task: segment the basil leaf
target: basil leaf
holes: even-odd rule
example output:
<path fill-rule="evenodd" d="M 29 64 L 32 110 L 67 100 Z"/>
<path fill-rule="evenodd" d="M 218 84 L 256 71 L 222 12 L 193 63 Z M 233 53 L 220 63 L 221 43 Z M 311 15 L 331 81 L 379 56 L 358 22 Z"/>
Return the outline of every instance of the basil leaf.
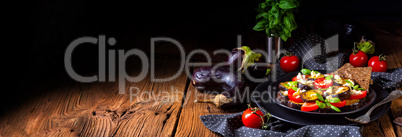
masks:
<path fill-rule="evenodd" d="M 336 111 L 337 112 L 341 112 L 339 108 L 336 107 L 329 103 L 326 103 L 328 107 L 329 105 L 331 108 L 332 109 Z"/>
<path fill-rule="evenodd" d="M 360 85 L 355 85 L 354 84 L 353 89 L 357 89 L 359 86 Z"/>
<path fill-rule="evenodd" d="M 365 91 L 367 89 L 361 88 L 357 88 L 357 90 Z"/>
<path fill-rule="evenodd" d="M 322 101 L 324 101 L 323 97 L 318 93 L 316 93 L 317 98 Z"/>
<path fill-rule="evenodd" d="M 319 108 L 325 108 L 326 106 L 324 103 L 320 102 L 317 100 L 316 99 L 316 103 Z"/>
<path fill-rule="evenodd" d="M 268 20 L 261 20 L 258 22 L 257 23 L 253 28 L 253 30 L 260 31 L 266 30 L 265 29 L 266 25 L 268 24 Z"/>
<path fill-rule="evenodd" d="M 292 90 L 297 91 L 299 89 L 296 87 L 292 87 Z"/>
<path fill-rule="evenodd" d="M 266 75 L 268 75 L 271 70 L 272 69 L 267 69 L 266 72 L 265 76 Z"/>
<path fill-rule="evenodd" d="M 282 9 L 287 9 L 285 10 L 290 9 L 296 8 L 297 5 L 291 1 L 281 0 L 279 3 L 279 7 Z"/>
<path fill-rule="evenodd" d="M 283 18 L 283 22 L 285 26 L 288 30 L 292 30 L 292 24 L 288 16 L 286 16 Z"/>
<path fill-rule="evenodd" d="M 354 85 L 351 81 L 347 80 L 344 80 L 345 82 L 350 84 L 352 87 Z"/>
<path fill-rule="evenodd" d="M 331 100 L 330 98 L 328 102 L 331 103 L 336 103 L 340 102 L 340 99 L 338 98 L 331 98 Z"/>
<path fill-rule="evenodd" d="M 331 80 L 333 77 L 333 75 L 330 75 L 324 78 L 327 80 Z"/>
<path fill-rule="evenodd" d="M 297 83 L 299 82 L 295 81 L 291 81 L 293 82 L 288 82 L 289 86 L 292 87 L 296 86 L 297 88 Z"/>
<path fill-rule="evenodd" d="M 318 71 L 312 70 L 316 73 L 321 73 Z"/>
<path fill-rule="evenodd" d="M 256 16 L 256 19 L 258 19 L 262 17 L 265 19 L 268 19 L 269 14 L 267 12 L 263 12 L 259 14 Z"/>
<path fill-rule="evenodd" d="M 310 75 L 311 74 L 311 70 L 307 69 L 302 69 L 301 72 L 305 75 Z"/>

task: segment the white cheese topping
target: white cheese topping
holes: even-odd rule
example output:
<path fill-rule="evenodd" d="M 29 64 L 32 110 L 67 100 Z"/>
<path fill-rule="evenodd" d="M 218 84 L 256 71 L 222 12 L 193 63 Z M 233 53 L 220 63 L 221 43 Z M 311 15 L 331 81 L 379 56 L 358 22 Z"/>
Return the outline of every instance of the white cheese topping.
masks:
<path fill-rule="evenodd" d="M 284 91 L 283 93 L 285 97 L 286 96 L 288 95 L 288 91 Z"/>
<path fill-rule="evenodd" d="M 351 94 L 354 95 L 360 95 L 364 93 L 360 90 L 357 90 L 353 89 L 352 91 L 351 89 Z"/>
<path fill-rule="evenodd" d="M 333 81 L 339 84 L 344 84 L 344 82 L 340 76 L 338 75 L 334 75 L 334 79 L 336 79 Z"/>
<path fill-rule="evenodd" d="M 327 94 L 332 94 L 333 88 L 331 87 L 329 88 L 324 92 Z"/>
<path fill-rule="evenodd" d="M 311 76 L 312 78 L 316 78 L 320 76 L 322 76 L 322 74 L 320 73 L 316 73 L 313 71 L 311 71 Z"/>

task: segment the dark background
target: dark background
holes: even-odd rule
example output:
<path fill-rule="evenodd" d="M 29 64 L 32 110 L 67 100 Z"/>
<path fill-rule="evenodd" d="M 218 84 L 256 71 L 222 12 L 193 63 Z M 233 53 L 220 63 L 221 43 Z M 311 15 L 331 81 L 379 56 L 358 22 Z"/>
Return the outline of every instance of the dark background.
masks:
<path fill-rule="evenodd" d="M 40 96 L 41 92 L 37 85 L 45 83 L 47 87 L 63 84 L 59 77 L 68 77 L 65 71 L 63 61 L 64 53 L 68 44 L 77 38 L 84 36 L 96 37 L 101 34 L 116 38 L 118 48 L 131 48 L 147 49 L 150 36 L 165 36 L 179 39 L 183 36 L 198 37 L 218 33 L 224 37 L 229 36 L 242 35 L 253 33 L 264 33 L 262 32 L 253 32 L 252 28 L 255 24 L 256 8 L 261 1 L 229 1 L 225 0 L 181 1 L 134 1 L 126 2 L 104 1 L 88 1 L 74 0 L 66 1 L 43 0 L 39 1 L 31 1 L 23 4 L 19 3 L 6 13 L 10 18 L 3 21 L 11 24 L 3 27 L 11 29 L 5 33 L 12 37 L 6 40 L 13 42 L 3 49 L 5 53 L 4 62 L 6 86 L 11 90 L 2 90 L 1 101 L 1 114 L 31 96 Z M 317 18 L 329 14 L 338 14 L 342 16 L 349 17 L 357 21 L 401 21 L 402 13 L 402 4 L 400 0 L 357 0 L 353 1 L 347 0 L 330 1 L 316 0 L 302 0 L 297 17 L 297 21 L 300 29 L 317 20 Z M 86 72 L 97 70 L 97 47 L 89 47 L 78 50 L 81 52 L 73 54 L 74 66 Z M 123 39 L 127 39 L 127 34 L 134 34 L 139 42 L 143 40 L 145 44 L 134 45 L 118 43 Z M 235 27 L 236 31 L 228 31 Z"/>

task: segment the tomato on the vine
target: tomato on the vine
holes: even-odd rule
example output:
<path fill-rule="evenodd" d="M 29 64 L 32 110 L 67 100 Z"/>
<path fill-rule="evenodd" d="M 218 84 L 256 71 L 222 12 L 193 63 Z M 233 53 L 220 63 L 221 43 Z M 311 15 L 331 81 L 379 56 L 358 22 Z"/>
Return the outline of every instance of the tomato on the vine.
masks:
<path fill-rule="evenodd" d="M 257 128 L 258 129 L 262 127 L 263 119 L 259 116 L 264 116 L 263 112 L 259 110 L 256 111 L 254 115 L 254 110 L 253 112 L 252 108 L 249 108 L 245 110 L 242 115 L 242 120 L 243 124 L 247 127 L 253 128 Z M 265 116 L 264 119 L 265 121 Z"/>
<path fill-rule="evenodd" d="M 369 61 L 368 62 L 368 66 L 371 67 L 373 72 L 386 72 L 388 64 L 387 66 L 387 64 L 385 56 L 379 55 L 381 56 L 375 56 L 371 57 Z"/>
<path fill-rule="evenodd" d="M 368 60 L 368 57 L 366 53 L 362 51 L 358 51 L 357 53 L 352 53 L 349 58 L 349 60 L 350 64 L 354 66 L 355 67 L 362 67 L 366 65 Z"/>
<path fill-rule="evenodd" d="M 300 64 L 300 62 L 299 58 L 294 55 L 293 55 L 289 52 L 285 52 L 285 56 L 280 59 L 280 66 L 283 71 L 287 72 L 291 72 L 295 71 L 299 68 Z"/>

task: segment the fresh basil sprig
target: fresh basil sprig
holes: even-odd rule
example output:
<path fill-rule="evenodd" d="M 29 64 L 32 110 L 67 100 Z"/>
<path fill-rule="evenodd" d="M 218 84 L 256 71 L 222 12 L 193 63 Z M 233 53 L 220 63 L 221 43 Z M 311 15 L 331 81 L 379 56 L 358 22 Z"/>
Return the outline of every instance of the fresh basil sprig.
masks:
<path fill-rule="evenodd" d="M 266 1 L 259 4 L 257 9 L 256 9 L 259 14 L 256 16 L 256 20 L 259 20 L 253 28 L 254 30 L 259 31 L 265 31 L 265 33 L 270 37 L 272 33 L 275 36 L 279 36 L 282 40 L 287 41 L 288 38 L 291 37 L 291 32 L 297 28 L 297 24 L 296 24 L 293 12 L 295 12 L 299 6 L 299 1 L 297 0 L 264 0 Z"/>

